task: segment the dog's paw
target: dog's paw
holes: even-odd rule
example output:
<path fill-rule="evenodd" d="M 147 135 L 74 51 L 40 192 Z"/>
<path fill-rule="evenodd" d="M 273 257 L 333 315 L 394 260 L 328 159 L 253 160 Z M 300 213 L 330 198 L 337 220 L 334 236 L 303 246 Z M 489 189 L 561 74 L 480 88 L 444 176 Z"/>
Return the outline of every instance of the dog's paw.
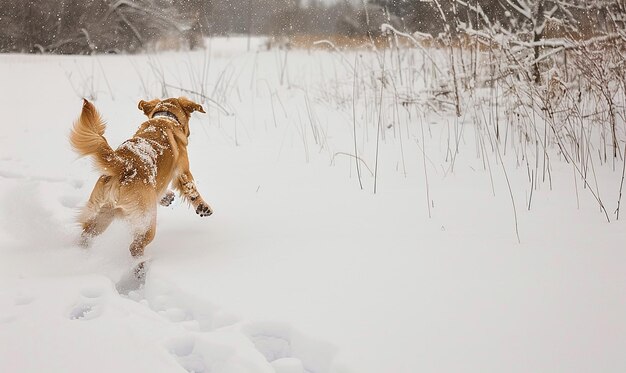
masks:
<path fill-rule="evenodd" d="M 170 205 L 173 201 L 175 197 L 175 195 L 172 191 L 168 191 L 162 198 L 160 201 L 160 205 L 166 207 Z"/>
<path fill-rule="evenodd" d="M 200 203 L 197 207 L 196 209 L 196 213 L 202 217 L 208 216 L 212 215 L 213 211 L 212 210 L 208 205 L 204 203 Z"/>
<path fill-rule="evenodd" d="M 92 235 L 86 233 L 82 233 L 80 237 L 76 242 L 79 247 L 83 249 L 88 249 L 91 245 L 93 239 Z"/>

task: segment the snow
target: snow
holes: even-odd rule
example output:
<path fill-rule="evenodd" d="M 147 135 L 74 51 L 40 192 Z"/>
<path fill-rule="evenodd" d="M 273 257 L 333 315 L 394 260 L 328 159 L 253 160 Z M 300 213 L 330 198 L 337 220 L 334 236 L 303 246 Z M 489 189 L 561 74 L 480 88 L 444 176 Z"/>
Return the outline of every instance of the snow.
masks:
<path fill-rule="evenodd" d="M 552 188 L 540 182 L 530 198 L 527 169 L 518 165 L 512 144 L 502 166 L 493 155 L 488 168 L 477 155 L 476 122 L 470 115 L 457 119 L 452 114 L 411 116 L 411 121 L 384 105 L 375 193 L 373 191 L 375 163 L 377 90 L 361 91 L 356 101 L 358 155 L 363 159 L 360 188 L 355 167 L 352 119 L 353 63 L 359 57 L 360 79 L 369 84 L 381 75 L 368 76 L 364 66 L 377 58 L 363 51 L 342 55 L 323 51 L 289 50 L 248 50 L 245 38 L 211 41 L 211 50 L 142 56 L 68 57 L 0 55 L 0 99 L 3 109 L 0 158 L 0 371 L 95 372 L 201 372 L 358 373 L 438 371 L 449 372 L 626 371 L 626 228 L 623 220 L 614 220 L 622 168 L 595 164 L 595 182 L 613 221 L 608 224 L 594 199 L 564 159 L 552 154 Z M 116 222 L 86 250 L 79 248 L 75 218 L 97 178 L 89 159 L 77 159 L 66 140 L 72 123 L 80 112 L 82 96 L 92 99 L 108 124 L 105 136 L 114 148 L 129 138 L 146 118 L 137 108 L 137 101 L 162 96 L 192 95 L 161 84 L 161 72 L 170 84 L 200 91 L 199 81 L 206 81 L 205 93 L 233 114 L 205 102 L 207 114 L 193 113 L 189 149 L 190 168 L 202 197 L 215 208 L 212 217 L 200 218 L 178 197 L 170 207 L 159 207 L 156 238 L 145 251 L 149 264 L 144 287 L 120 292 L 134 263 L 128 251 L 130 232 L 123 222 Z M 515 201 L 521 243 L 517 242 L 512 205 L 503 169 L 507 171 Z M 450 149 L 460 148 L 451 166 Z"/>

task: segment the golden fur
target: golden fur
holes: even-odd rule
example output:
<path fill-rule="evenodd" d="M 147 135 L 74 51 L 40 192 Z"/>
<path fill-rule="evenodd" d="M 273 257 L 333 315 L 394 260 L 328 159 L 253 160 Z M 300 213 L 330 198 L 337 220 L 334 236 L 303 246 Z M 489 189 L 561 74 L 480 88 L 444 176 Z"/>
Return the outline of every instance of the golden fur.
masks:
<path fill-rule="evenodd" d="M 93 237 L 103 232 L 110 224 L 114 218 L 123 218 L 130 223 L 134 233 L 134 237 L 130 249 L 132 256 L 137 257 L 143 255 L 145 247 L 154 239 L 156 228 L 156 210 L 157 202 L 167 206 L 172 202 L 174 194 L 167 189 L 171 183 L 181 196 L 189 202 L 200 216 L 208 216 L 212 214 L 212 210 L 199 194 L 189 167 L 187 148 L 189 133 L 189 118 L 194 111 L 205 112 L 201 105 L 183 97 L 162 100 L 140 101 L 138 107 L 149 119 L 141 124 L 134 136 L 120 145 L 116 150 L 112 149 L 104 137 L 105 123 L 92 103 L 84 99 L 81 115 L 75 123 L 70 135 L 70 142 L 74 150 L 81 156 L 92 156 L 96 167 L 102 174 L 96 183 L 90 197 L 79 218 L 82 228 L 81 243 L 86 246 Z"/>

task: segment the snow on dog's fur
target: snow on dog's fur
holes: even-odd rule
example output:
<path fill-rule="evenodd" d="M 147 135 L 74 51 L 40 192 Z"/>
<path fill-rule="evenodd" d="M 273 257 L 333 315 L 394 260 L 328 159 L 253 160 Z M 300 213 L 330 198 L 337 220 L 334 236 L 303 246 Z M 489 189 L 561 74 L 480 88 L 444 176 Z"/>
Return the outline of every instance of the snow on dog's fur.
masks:
<path fill-rule="evenodd" d="M 189 133 L 189 118 L 194 111 L 205 112 L 202 106 L 184 97 L 161 100 L 140 101 L 138 106 L 149 119 L 141 125 L 133 137 L 121 144 L 116 150 L 112 149 L 104 137 L 105 123 L 92 103 L 85 99 L 80 117 L 74 124 L 70 137 L 70 142 L 74 150 L 81 156 L 92 156 L 98 169 L 102 174 L 96 183 L 89 199 L 80 216 L 79 221 L 82 225 L 81 243 L 86 246 L 93 237 L 103 232 L 116 217 L 123 218 L 129 222 L 134 232 L 134 239 L 130 246 L 130 251 L 134 258 L 143 255 L 145 247 L 154 239 L 156 227 L 156 206 L 158 201 L 164 205 L 169 205 L 173 199 L 173 193 L 167 189 L 171 183 L 184 199 L 190 202 L 200 216 L 208 216 L 212 214 L 212 210 L 199 194 L 189 167 L 187 148 Z"/>

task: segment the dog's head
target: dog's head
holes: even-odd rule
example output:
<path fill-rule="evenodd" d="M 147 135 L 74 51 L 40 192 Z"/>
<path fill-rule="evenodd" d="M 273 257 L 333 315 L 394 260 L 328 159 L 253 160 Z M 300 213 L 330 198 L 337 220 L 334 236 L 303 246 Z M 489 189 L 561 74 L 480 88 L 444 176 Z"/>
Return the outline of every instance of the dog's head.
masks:
<path fill-rule="evenodd" d="M 184 97 L 180 97 L 178 98 L 170 98 L 162 100 L 156 99 L 149 101 L 141 100 L 138 104 L 138 108 L 143 111 L 148 118 L 152 118 L 161 115 L 174 119 L 181 125 L 186 136 L 189 136 L 190 132 L 189 127 L 189 118 L 194 111 L 205 112 L 202 106 Z"/>

